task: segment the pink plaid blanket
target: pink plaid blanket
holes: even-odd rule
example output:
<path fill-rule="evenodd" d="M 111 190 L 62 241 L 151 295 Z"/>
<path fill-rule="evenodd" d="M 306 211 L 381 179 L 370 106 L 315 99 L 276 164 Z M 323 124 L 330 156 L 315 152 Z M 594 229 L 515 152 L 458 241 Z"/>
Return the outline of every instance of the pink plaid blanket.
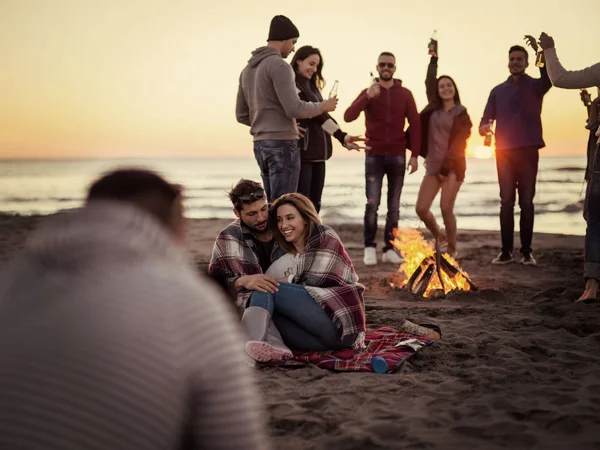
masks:
<path fill-rule="evenodd" d="M 366 349 L 358 350 L 352 348 L 336 351 L 302 352 L 294 352 L 294 358 L 290 360 L 271 361 L 267 365 L 276 366 L 295 366 L 311 364 L 324 368 L 336 371 L 348 371 L 373 372 L 373 358 L 378 357 L 384 360 L 387 365 L 387 373 L 393 372 L 402 366 L 405 361 L 423 347 L 430 345 L 433 341 L 422 336 L 410 335 L 389 327 L 383 327 L 368 331 L 365 338 Z"/>

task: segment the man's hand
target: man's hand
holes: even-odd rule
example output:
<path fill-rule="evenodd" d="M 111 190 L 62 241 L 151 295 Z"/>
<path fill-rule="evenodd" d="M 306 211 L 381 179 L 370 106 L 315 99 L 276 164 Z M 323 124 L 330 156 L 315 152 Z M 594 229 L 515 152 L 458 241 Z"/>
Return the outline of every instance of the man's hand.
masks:
<path fill-rule="evenodd" d="M 300 126 L 297 122 L 297 124 L 299 139 L 301 139 L 305 136 L 306 130 L 307 129 Z"/>
<path fill-rule="evenodd" d="M 338 101 L 338 97 L 333 97 L 322 102 L 324 112 L 331 112 L 335 110 L 337 106 Z"/>
<path fill-rule="evenodd" d="M 411 174 L 418 170 L 418 159 L 416 156 L 412 156 L 409 161 L 407 167 L 407 172 L 408 170 L 410 175 Z"/>
<path fill-rule="evenodd" d="M 544 32 L 542 32 L 539 38 L 539 43 L 543 50 L 549 49 L 554 47 L 554 41 L 552 37 L 548 35 Z"/>
<path fill-rule="evenodd" d="M 273 293 L 278 292 L 279 282 L 273 278 L 269 276 L 262 274 L 257 274 L 253 275 L 249 275 L 243 276 L 237 279 L 235 283 L 235 287 L 238 292 L 244 289 L 252 291 L 258 291 L 264 293 L 268 292 Z"/>
<path fill-rule="evenodd" d="M 375 98 L 380 95 L 380 87 L 378 83 L 374 82 L 369 88 L 366 93 L 369 98 L 371 99 Z"/>
<path fill-rule="evenodd" d="M 538 45 L 535 39 L 532 35 L 525 35 L 524 39 L 528 45 L 530 45 L 537 54 L 538 49 Z"/>
<path fill-rule="evenodd" d="M 486 124 L 482 124 L 479 128 L 479 133 L 481 136 L 485 136 L 490 130 L 491 132 L 491 124 L 489 123 L 484 123 Z"/>

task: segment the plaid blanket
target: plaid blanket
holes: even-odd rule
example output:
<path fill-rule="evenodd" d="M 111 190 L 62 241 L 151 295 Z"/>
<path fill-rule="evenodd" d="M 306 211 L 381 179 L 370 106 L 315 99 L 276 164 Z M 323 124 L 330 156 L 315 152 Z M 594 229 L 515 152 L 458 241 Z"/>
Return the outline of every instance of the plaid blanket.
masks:
<path fill-rule="evenodd" d="M 263 274 L 257 255 L 251 231 L 237 219 L 221 231 L 218 235 L 215 241 L 208 270 L 209 275 L 221 278 L 226 280 L 228 285 L 232 286 L 238 278 L 244 275 Z M 237 294 L 236 303 L 240 308 L 244 309 L 251 294 L 251 291 L 243 290 Z"/>
<path fill-rule="evenodd" d="M 313 231 L 307 242 L 304 253 L 300 254 L 299 270 L 293 282 L 304 286 L 311 297 L 321 305 L 330 315 L 335 325 L 342 330 L 342 339 L 346 336 L 354 334 L 358 336 L 354 344 L 357 348 L 364 346 L 364 341 L 366 326 L 364 299 L 364 286 L 358 283 L 358 277 L 351 261 L 340 239 L 334 231 L 328 226 L 318 225 Z"/>
<path fill-rule="evenodd" d="M 335 351 L 305 352 L 294 352 L 294 358 L 290 360 L 271 361 L 266 365 L 275 366 L 301 366 L 309 364 L 336 371 L 348 371 L 373 372 L 372 359 L 377 356 L 383 358 L 387 364 L 389 374 L 402 366 L 404 362 L 422 348 L 431 344 L 433 341 L 424 337 L 403 333 L 389 327 L 381 327 L 367 333 L 365 339 L 365 348 L 361 351 L 350 349 Z"/>

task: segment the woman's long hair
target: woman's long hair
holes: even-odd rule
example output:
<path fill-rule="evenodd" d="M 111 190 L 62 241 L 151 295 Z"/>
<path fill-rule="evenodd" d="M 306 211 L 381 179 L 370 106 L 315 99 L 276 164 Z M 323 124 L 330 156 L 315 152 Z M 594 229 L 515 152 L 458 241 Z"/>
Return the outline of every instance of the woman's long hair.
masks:
<path fill-rule="evenodd" d="M 439 84 L 442 79 L 447 79 L 451 81 L 453 85 L 455 90 L 454 101 L 457 106 L 461 104 L 458 88 L 455 82 L 451 77 L 446 75 L 441 75 L 436 81 L 436 85 L 433 102 L 436 108 L 439 109 L 443 107 L 443 101 L 440 96 L 439 91 Z"/>
<path fill-rule="evenodd" d="M 309 237 L 316 226 L 321 225 L 321 220 L 313 204 L 310 199 L 303 195 L 298 193 L 289 193 L 281 196 L 271 205 L 270 223 L 270 227 L 274 232 L 276 237 L 276 241 L 279 247 L 283 249 L 286 253 L 298 253 L 292 243 L 286 241 L 278 227 L 277 218 L 277 212 L 278 208 L 284 205 L 290 205 L 296 208 L 305 222 L 304 238 L 306 243 Z"/>
<path fill-rule="evenodd" d="M 318 55 L 319 61 L 316 71 L 311 78 L 310 81 L 314 88 L 318 89 L 319 91 L 323 89 L 325 85 L 325 80 L 322 75 L 322 69 L 324 64 L 322 55 L 319 49 L 311 46 L 306 45 L 301 47 L 296 51 L 290 64 L 295 72 L 298 73 L 298 62 L 304 60 L 312 55 Z"/>

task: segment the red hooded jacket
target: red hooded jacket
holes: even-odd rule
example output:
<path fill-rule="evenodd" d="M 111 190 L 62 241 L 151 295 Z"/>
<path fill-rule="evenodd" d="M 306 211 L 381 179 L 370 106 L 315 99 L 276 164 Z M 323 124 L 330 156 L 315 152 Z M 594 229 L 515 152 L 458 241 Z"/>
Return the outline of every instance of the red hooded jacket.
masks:
<path fill-rule="evenodd" d="M 421 132 L 420 117 L 412 93 L 402 86 L 401 80 L 394 80 L 394 84 L 389 88 L 381 87 L 380 95 L 370 100 L 364 89 L 357 98 L 345 112 L 344 117 L 345 122 L 351 122 L 357 119 L 362 111 L 365 111 L 366 127 L 366 146 L 371 148 L 365 152 L 376 155 L 405 154 L 406 149 L 405 118 L 411 126 L 410 131 L 411 152 L 413 157 L 418 156 L 421 148 Z"/>

